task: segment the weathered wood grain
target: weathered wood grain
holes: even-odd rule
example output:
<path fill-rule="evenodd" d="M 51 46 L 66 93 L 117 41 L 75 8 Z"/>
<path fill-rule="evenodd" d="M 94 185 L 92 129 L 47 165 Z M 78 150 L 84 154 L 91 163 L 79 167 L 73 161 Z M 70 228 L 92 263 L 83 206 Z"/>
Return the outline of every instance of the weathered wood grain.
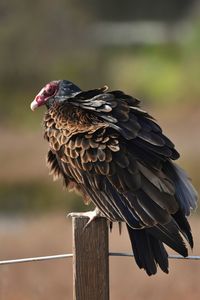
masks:
<path fill-rule="evenodd" d="M 109 280 L 108 239 L 108 228 L 106 219 L 102 218 L 98 218 L 92 222 L 84 229 L 85 224 L 87 223 L 88 219 L 87 217 L 74 217 L 73 220 L 73 300 L 109 300 Z"/>

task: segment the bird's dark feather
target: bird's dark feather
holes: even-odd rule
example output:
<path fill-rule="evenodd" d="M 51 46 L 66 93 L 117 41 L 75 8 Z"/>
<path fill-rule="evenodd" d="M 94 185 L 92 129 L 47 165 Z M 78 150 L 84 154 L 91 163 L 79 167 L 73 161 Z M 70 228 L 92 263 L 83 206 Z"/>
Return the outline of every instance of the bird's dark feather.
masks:
<path fill-rule="evenodd" d="M 72 182 L 83 194 L 88 196 L 106 217 L 111 221 L 122 221 L 126 222 L 137 264 L 140 268 L 144 268 L 149 275 L 156 273 L 157 263 L 164 272 L 168 273 L 168 263 L 167 254 L 162 243 L 166 244 L 182 255 L 187 256 L 187 250 L 180 233 L 184 236 L 193 247 L 193 241 L 190 227 L 185 216 L 189 214 L 191 209 L 196 206 L 196 192 L 184 172 L 172 164 L 171 160 L 177 159 L 179 155 L 171 141 L 167 138 L 151 116 L 139 107 L 139 101 L 120 91 L 108 92 L 106 88 L 87 91 L 81 91 L 73 96 L 68 97 L 65 101 L 55 102 L 46 113 L 44 121 L 45 137 L 48 141 L 50 146 L 50 151 L 48 155 L 48 161 L 53 174 L 63 176 L 67 186 Z"/>

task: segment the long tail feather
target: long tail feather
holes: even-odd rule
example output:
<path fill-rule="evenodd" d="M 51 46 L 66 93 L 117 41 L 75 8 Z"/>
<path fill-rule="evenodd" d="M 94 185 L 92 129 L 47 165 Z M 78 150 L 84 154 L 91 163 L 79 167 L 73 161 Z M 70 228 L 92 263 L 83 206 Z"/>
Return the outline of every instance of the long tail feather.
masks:
<path fill-rule="evenodd" d="M 191 228 L 186 218 L 181 210 L 178 211 L 178 212 L 172 215 L 174 219 L 178 225 L 180 229 L 181 232 L 186 239 L 190 245 L 191 248 L 193 248 L 194 244 L 192 235 L 191 230 Z"/>
<path fill-rule="evenodd" d="M 135 260 L 140 269 L 141 268 L 144 269 L 149 276 L 157 273 L 157 264 L 159 265 L 162 270 L 166 273 L 168 273 L 168 256 L 166 251 L 162 243 L 149 234 L 147 233 L 146 229 L 139 230 L 135 230 L 130 227 L 127 224 L 127 227 L 132 246 L 133 251 Z"/>
<path fill-rule="evenodd" d="M 175 222 L 172 221 L 167 224 L 163 225 L 157 225 L 154 227 L 146 229 L 148 233 L 149 233 L 155 238 L 163 242 L 175 251 L 179 253 L 181 255 L 185 257 L 188 255 L 188 251 L 182 238 L 179 232 L 179 228 Z"/>

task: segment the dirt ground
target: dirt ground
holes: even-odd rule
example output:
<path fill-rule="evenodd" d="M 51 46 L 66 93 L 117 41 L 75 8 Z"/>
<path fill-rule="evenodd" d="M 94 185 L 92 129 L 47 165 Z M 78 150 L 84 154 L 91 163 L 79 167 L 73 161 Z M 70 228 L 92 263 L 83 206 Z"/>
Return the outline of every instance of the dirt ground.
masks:
<path fill-rule="evenodd" d="M 149 277 L 135 265 L 133 258 L 110 257 L 110 300 L 129 300 L 136 299 L 141 300 L 145 299 L 152 300 L 162 299 L 171 300 L 199 299 L 200 289 L 199 279 L 200 277 L 200 261 L 190 261 L 170 260 L 170 272 L 168 276 L 160 271 L 156 276 Z M 1 246 L 0 255 L 0 260 L 26 257 L 48 255 L 66 253 L 71 253 L 71 222 L 65 218 L 65 214 L 61 212 L 56 215 L 52 215 L 17 217 L 1 218 L 0 225 L 0 242 Z M 0 300 L 36 300 L 72 299 L 72 261 L 69 257 L 68 259 L 58 260 L 47 262 L 41 262 L 0 266 Z M 116 224 L 113 231 L 110 235 L 110 251 L 130 252 L 130 245 L 124 226 L 122 236 L 119 236 Z M 200 220 L 196 218 L 192 218 L 192 226 L 194 234 L 195 244 L 194 250 L 192 254 L 196 255 L 200 254 L 200 237 L 197 230 L 200 226 Z M 168 253 L 173 253 L 170 249 Z"/>

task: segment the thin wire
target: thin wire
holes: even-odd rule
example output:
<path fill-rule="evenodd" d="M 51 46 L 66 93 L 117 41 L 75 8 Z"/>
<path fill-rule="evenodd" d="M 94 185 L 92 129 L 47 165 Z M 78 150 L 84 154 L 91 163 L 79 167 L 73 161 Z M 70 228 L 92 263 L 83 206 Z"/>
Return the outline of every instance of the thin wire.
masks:
<path fill-rule="evenodd" d="M 59 255 L 43 256 L 39 257 L 23 258 L 19 259 L 5 260 L 0 261 L 0 265 L 5 265 L 12 264 L 23 263 L 34 262 L 50 260 L 61 259 L 68 258 L 73 256 L 73 254 L 61 254 Z"/>
<path fill-rule="evenodd" d="M 35 262 L 52 260 L 59 259 L 63 259 L 73 257 L 73 254 L 71 253 L 67 254 L 63 254 L 47 256 L 34 257 L 28 258 L 24 258 L 8 260 L 4 260 L 0 261 L 0 265 L 16 264 L 21 263 Z M 169 258 L 172 259 L 191 260 L 200 260 L 200 256 L 191 256 L 185 257 L 178 255 L 169 255 Z M 134 255 L 130 253 L 123 253 L 115 252 L 111 252 L 110 251 L 109 256 L 120 257 L 133 257 Z"/>
<path fill-rule="evenodd" d="M 190 260 L 200 260 L 200 256 L 189 256 L 185 257 L 178 255 L 169 255 L 168 258 L 171 259 L 175 259 Z M 124 253 L 113 252 L 109 253 L 110 256 L 114 256 L 129 257 L 133 257 L 134 255 L 130 253 Z"/>

